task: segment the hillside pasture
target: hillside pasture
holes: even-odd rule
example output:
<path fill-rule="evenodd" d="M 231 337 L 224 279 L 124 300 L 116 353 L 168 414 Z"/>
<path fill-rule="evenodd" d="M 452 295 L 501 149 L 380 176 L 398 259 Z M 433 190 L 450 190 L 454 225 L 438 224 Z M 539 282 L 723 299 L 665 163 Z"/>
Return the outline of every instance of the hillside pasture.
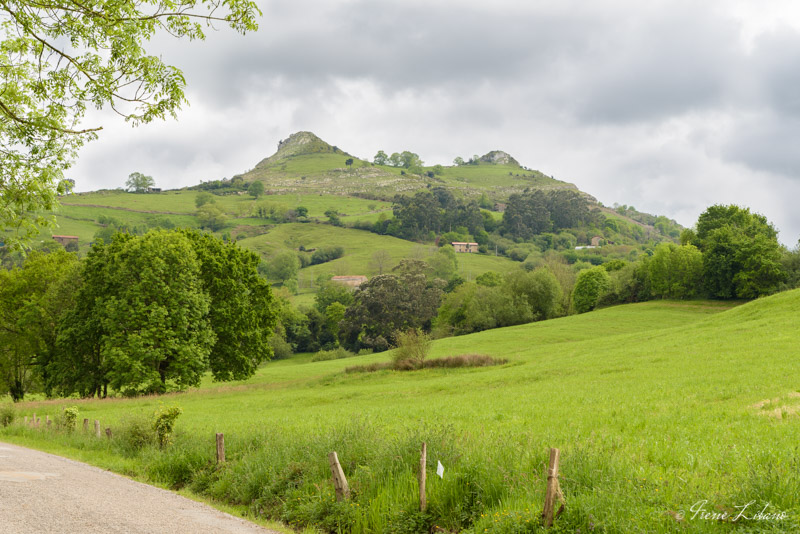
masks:
<path fill-rule="evenodd" d="M 344 374 L 347 366 L 388 360 L 385 353 L 319 363 L 303 358 L 267 364 L 250 382 L 220 385 L 206 382 L 199 390 L 158 398 L 34 402 L 19 406 L 20 413 L 56 416 L 63 405 L 78 404 L 82 416 L 119 428 L 130 414 L 150 412 L 162 402 L 183 407 L 175 446 L 162 452 L 153 447 L 126 454 L 122 442 L 79 435 L 65 436 L 13 425 L 2 431 L 3 438 L 61 452 L 172 487 L 184 487 L 225 502 L 249 506 L 251 513 L 276 517 L 297 527 L 310 525 L 328 532 L 427 532 L 437 528 L 452 532 L 538 532 L 548 447 L 561 448 L 561 484 L 566 500 L 566 511 L 557 521 L 558 532 L 788 532 L 800 529 L 800 471 L 797 467 L 798 396 L 796 351 L 800 291 L 791 291 L 736 307 L 715 302 L 652 302 L 615 307 L 576 316 L 434 341 L 431 358 L 478 352 L 510 361 L 500 367 Z M 335 503 L 326 454 L 336 449 L 354 493 L 353 502 Z M 416 472 L 420 442 L 428 442 L 428 515 L 417 513 Z M 225 432 L 229 462 L 224 469 L 213 469 L 213 432 Z M 719 521 L 694 513 L 699 505 L 712 512 L 734 512 L 752 501 L 744 519 Z M 752 517 L 764 507 L 781 516 L 763 520 Z M 444 478 L 434 477 L 437 461 L 445 465 Z"/>

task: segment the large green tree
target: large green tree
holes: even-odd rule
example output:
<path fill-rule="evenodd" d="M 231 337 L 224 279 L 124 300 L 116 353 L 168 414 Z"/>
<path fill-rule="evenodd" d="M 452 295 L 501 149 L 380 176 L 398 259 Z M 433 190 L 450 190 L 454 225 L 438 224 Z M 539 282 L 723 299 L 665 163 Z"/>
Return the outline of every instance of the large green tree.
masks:
<path fill-rule="evenodd" d="M 122 392 L 165 392 L 170 384 L 179 389 L 198 384 L 209 363 L 209 356 L 216 339 L 209 320 L 211 297 L 204 291 L 201 275 L 201 264 L 189 239 L 181 233 L 156 230 L 141 236 L 118 234 L 110 246 L 102 246 L 93 251 L 94 258 L 86 267 L 96 272 L 86 272 L 83 290 L 78 294 L 79 308 L 65 318 L 61 347 L 68 357 L 65 362 L 78 364 L 96 378 L 87 388 L 83 379 L 71 380 L 64 364 L 55 366 L 53 375 L 64 377 L 64 394 L 75 390 L 84 395 L 99 392 L 99 387 L 107 385 Z M 88 355 L 96 357 L 86 361 L 86 350 Z"/>
<path fill-rule="evenodd" d="M 97 136 L 102 126 L 83 124 L 87 107 L 111 109 L 133 125 L 176 115 L 184 101 L 185 80 L 180 70 L 164 63 L 159 55 L 149 53 L 145 46 L 156 34 L 167 33 L 178 38 L 203 39 L 206 23 L 218 21 L 241 33 L 256 29 L 255 17 L 260 13 L 255 3 L 249 0 L 155 0 L 144 2 L 129 0 L 102 3 L 63 1 L 2 0 L 0 4 L 0 174 L 0 232 L 7 232 L 6 245 L 20 247 L 35 234 L 38 227 L 52 220 L 42 215 L 56 206 L 58 194 L 67 190 L 64 173 L 73 162 L 80 147 Z"/>
<path fill-rule="evenodd" d="M 686 238 L 692 240 L 703 253 L 703 278 L 706 290 L 711 296 L 719 298 L 754 298 L 774 292 L 786 277 L 781 260 L 782 253 L 775 228 L 762 214 L 751 213 L 749 209 L 733 205 L 716 205 L 708 208 L 698 219 L 694 236 L 687 234 Z"/>
<path fill-rule="evenodd" d="M 152 187 L 155 185 L 155 180 L 150 176 L 145 175 L 139 172 L 135 172 L 130 174 L 126 182 L 126 187 L 130 192 L 141 193 L 147 192 Z"/>
<path fill-rule="evenodd" d="M 347 308 L 340 333 L 342 342 L 355 349 L 363 346 L 383 350 L 395 342 L 395 336 L 398 331 L 420 328 L 429 330 L 433 319 L 436 315 L 443 291 L 436 281 L 429 281 L 426 276 L 428 268 L 425 262 L 417 260 L 404 260 L 389 274 L 376 276 L 364 283 L 355 291 L 353 304 Z"/>
<path fill-rule="evenodd" d="M 216 380 L 244 379 L 252 375 L 259 363 L 270 357 L 269 339 L 275 324 L 274 303 L 270 288 L 257 274 L 258 256 L 232 243 L 224 243 L 211 235 L 189 230 L 174 231 L 154 230 L 142 236 L 117 234 L 111 244 L 97 243 L 88 254 L 82 269 L 82 281 L 73 306 L 61 322 L 58 355 L 48 369 L 59 394 L 104 395 L 108 387 L 125 393 L 162 392 L 170 388 L 180 389 L 197 384 L 208 368 Z"/>

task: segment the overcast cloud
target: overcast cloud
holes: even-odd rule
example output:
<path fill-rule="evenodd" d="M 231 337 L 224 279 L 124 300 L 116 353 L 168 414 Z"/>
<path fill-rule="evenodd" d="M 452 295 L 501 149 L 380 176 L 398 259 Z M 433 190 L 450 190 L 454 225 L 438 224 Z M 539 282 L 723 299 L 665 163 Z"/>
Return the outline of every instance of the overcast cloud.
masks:
<path fill-rule="evenodd" d="M 455 156 L 467 157 L 501 148 L 523 164 L 572 183 L 607 204 L 627 204 L 648 212 L 666 215 L 689 227 L 711 203 L 737 203 L 764 214 L 779 228 L 781 242 L 794 246 L 800 235 L 800 211 L 792 206 L 800 194 L 800 12 L 793 2 L 710 1 L 706 2 L 466 1 L 285 0 L 259 3 L 264 14 L 259 32 L 242 37 L 229 31 L 212 32 L 204 43 L 183 43 L 159 36 L 150 49 L 185 71 L 190 103 L 178 120 L 131 129 L 108 114 L 91 117 L 106 127 L 100 139 L 86 147 L 71 173 L 80 190 L 119 187 L 133 170 L 152 175 L 160 187 L 175 188 L 241 173 L 275 151 L 278 140 L 298 130 L 307 130 L 355 155 L 371 159 L 377 150 L 418 152 L 427 164 L 450 164 Z"/>

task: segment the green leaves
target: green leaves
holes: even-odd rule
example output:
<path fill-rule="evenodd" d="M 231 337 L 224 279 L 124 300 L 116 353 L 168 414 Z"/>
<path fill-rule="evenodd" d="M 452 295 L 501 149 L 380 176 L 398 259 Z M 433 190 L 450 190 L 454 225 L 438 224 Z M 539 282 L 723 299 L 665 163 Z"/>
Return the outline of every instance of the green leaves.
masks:
<path fill-rule="evenodd" d="M 17 249 L 37 233 L 37 227 L 53 222 L 42 214 L 53 210 L 57 203 L 57 194 L 63 191 L 63 172 L 69 168 L 83 144 L 96 138 L 101 126 L 82 127 L 87 107 L 110 108 L 133 125 L 174 116 L 186 100 L 184 94 L 185 80 L 180 70 L 163 62 L 159 56 L 149 54 L 144 45 L 159 31 L 165 31 L 178 38 L 204 39 L 203 25 L 217 21 L 224 22 L 240 33 L 257 29 L 255 19 L 260 13 L 254 2 L 247 0 L 164 0 L 74 3 L 56 0 L 45 5 L 24 0 L 0 0 L 0 152 L 0 231 L 10 232 L 7 245 Z"/>

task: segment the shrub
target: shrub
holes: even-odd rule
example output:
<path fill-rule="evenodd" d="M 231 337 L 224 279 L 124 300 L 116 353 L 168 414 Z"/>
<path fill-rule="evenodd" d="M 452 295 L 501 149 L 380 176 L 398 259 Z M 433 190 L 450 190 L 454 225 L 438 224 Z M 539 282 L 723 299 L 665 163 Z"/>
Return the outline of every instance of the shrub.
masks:
<path fill-rule="evenodd" d="M 422 368 L 426 358 L 430 350 L 431 340 L 427 334 L 415 329 L 411 329 L 397 334 L 397 347 L 392 355 L 392 359 L 396 368 L 404 368 L 410 366 L 413 368 Z"/>
<path fill-rule="evenodd" d="M 323 350 L 318 352 L 312 357 L 311 362 L 324 361 L 347 358 L 355 356 L 355 354 L 347 350 L 342 347 L 337 348 L 332 350 Z"/>
<path fill-rule="evenodd" d="M 269 340 L 270 348 L 271 346 L 273 353 L 273 360 L 289 359 L 293 354 L 293 350 L 292 345 L 285 340 L 282 336 L 274 335 Z"/>
<path fill-rule="evenodd" d="M 142 414 L 126 416 L 120 423 L 120 427 L 115 436 L 125 452 L 132 454 L 156 443 L 156 433 L 154 427 L 152 418 Z"/>
<path fill-rule="evenodd" d="M 154 415 L 153 426 L 159 446 L 162 448 L 168 445 L 172 442 L 172 434 L 175 422 L 178 417 L 182 412 L 182 409 L 178 407 L 171 407 L 161 406 Z"/>
<path fill-rule="evenodd" d="M 62 419 L 62 424 L 64 428 L 67 432 L 72 432 L 76 430 L 79 411 L 77 406 L 72 406 L 63 410 Z"/>
<path fill-rule="evenodd" d="M 15 420 L 16 416 L 16 410 L 13 405 L 9 404 L 4 404 L 0 409 L 0 424 L 4 427 L 8 426 Z"/>
<path fill-rule="evenodd" d="M 490 356 L 481 354 L 467 354 L 456 356 L 432 359 L 426 359 L 421 367 L 426 368 L 451 368 L 474 367 L 480 367 L 506 364 L 509 361 L 505 359 L 494 358 Z M 391 369 L 398 370 L 412 370 L 418 368 L 406 361 L 399 364 L 392 362 L 378 362 L 368 365 L 352 366 L 345 369 L 345 373 L 368 372 L 375 372 L 381 370 Z"/>
<path fill-rule="evenodd" d="M 318 248 L 312 255 L 311 260 L 311 264 L 314 265 L 331 261 L 339 258 L 344 255 L 344 248 L 340 246 L 327 246 Z"/>

